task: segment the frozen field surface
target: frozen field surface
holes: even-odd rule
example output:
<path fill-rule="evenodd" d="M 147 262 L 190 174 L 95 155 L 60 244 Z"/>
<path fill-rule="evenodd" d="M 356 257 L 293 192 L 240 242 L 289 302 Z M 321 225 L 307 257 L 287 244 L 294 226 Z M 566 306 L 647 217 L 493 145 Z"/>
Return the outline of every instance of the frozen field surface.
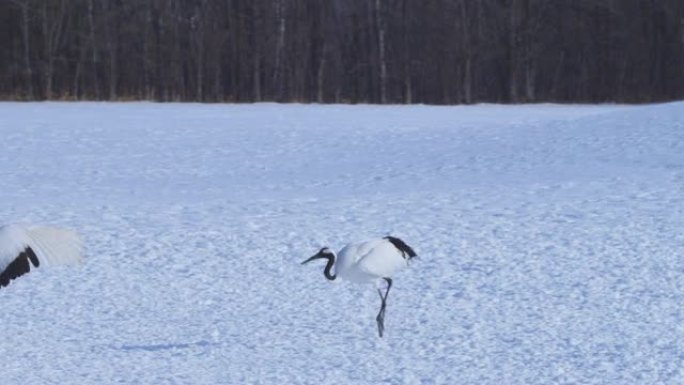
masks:
<path fill-rule="evenodd" d="M 0 223 L 47 223 L 75 228 L 84 236 L 89 254 L 83 266 L 40 268 L 0 290 L 0 383 L 4 385 L 90 384 L 471 384 L 476 385 L 585 384 L 684 384 L 684 103 L 640 106 L 485 105 L 456 107 L 153 104 L 149 103 L 0 103 Z M 324 245 L 338 249 L 346 243 L 389 234 L 401 237 L 417 251 L 420 257 L 396 278 L 388 300 L 385 337 L 379 340 L 374 320 L 380 301 L 373 287 L 324 280 L 321 264 L 299 265 Z"/>

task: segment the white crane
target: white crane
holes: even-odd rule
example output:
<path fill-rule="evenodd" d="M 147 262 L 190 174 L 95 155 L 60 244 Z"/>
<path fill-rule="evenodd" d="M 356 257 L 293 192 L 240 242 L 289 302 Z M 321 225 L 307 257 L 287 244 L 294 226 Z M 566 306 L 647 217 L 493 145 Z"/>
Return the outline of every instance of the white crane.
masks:
<path fill-rule="evenodd" d="M 388 236 L 383 238 L 357 243 L 349 244 L 342 249 L 337 256 L 327 247 L 323 247 L 319 252 L 302 263 L 302 265 L 317 259 L 327 259 L 327 263 L 324 269 L 324 276 L 331 281 L 337 277 L 357 283 L 373 283 L 382 278 L 388 283 L 384 296 L 379 288 L 378 290 L 381 300 L 380 310 L 376 318 L 379 336 L 383 337 L 384 327 L 384 319 L 387 297 L 392 285 L 392 276 L 408 265 L 408 262 L 417 255 L 412 248 L 399 238 Z M 335 275 L 330 271 L 335 266 Z"/>
<path fill-rule="evenodd" d="M 30 272 L 32 264 L 34 268 L 44 263 L 50 265 L 68 264 L 78 262 L 84 257 L 84 247 L 81 239 L 75 231 L 54 227 L 40 226 L 8 225 L 0 227 L 0 288 L 8 286 L 10 281 Z"/>

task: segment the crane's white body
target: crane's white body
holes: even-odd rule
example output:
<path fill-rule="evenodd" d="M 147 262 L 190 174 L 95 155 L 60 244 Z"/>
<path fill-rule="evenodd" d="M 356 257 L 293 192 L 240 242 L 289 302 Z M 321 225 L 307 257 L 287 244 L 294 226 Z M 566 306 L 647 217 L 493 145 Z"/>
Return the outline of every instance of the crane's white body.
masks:
<path fill-rule="evenodd" d="M 80 262 L 84 255 L 84 247 L 80 236 L 74 231 L 57 227 L 41 226 L 8 225 L 0 227 L 0 276 L 14 262 L 24 254 L 26 250 L 31 249 L 41 264 L 52 265 L 70 264 Z M 10 278 L 17 279 L 17 275 Z"/>
<path fill-rule="evenodd" d="M 379 278 L 391 277 L 408 265 L 408 259 L 404 257 L 402 252 L 386 239 L 382 238 L 358 243 L 347 244 L 337 255 L 335 266 L 335 272 L 340 278 L 357 283 L 371 283 L 376 282 Z"/>

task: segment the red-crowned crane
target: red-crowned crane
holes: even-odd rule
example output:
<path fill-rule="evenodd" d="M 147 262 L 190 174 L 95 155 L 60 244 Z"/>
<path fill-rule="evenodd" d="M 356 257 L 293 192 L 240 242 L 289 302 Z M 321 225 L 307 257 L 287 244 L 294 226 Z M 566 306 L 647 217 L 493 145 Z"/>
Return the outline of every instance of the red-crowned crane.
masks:
<path fill-rule="evenodd" d="M 317 259 L 327 259 L 327 263 L 324 269 L 324 276 L 329 280 L 334 281 L 337 277 L 357 283 L 374 283 L 381 279 L 387 282 L 387 287 L 383 296 L 381 289 L 377 289 L 381 299 L 381 307 L 376 318 L 379 336 L 383 337 L 384 327 L 384 320 L 387 297 L 392 285 L 392 276 L 407 266 L 409 261 L 416 256 L 415 251 L 399 238 L 388 236 L 383 238 L 371 240 L 359 243 L 347 244 L 337 255 L 327 247 L 323 247 L 318 253 L 301 263 L 302 265 Z M 330 272 L 334 266 L 335 273 Z"/>

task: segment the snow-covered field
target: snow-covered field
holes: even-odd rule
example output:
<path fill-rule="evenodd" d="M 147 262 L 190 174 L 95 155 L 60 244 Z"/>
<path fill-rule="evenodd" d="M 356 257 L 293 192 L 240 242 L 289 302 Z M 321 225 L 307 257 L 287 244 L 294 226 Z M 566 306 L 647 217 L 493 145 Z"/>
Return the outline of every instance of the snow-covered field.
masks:
<path fill-rule="evenodd" d="M 0 103 L 0 223 L 20 222 L 58 224 L 79 230 L 87 241 L 88 257 L 82 266 L 41 268 L 0 290 L 0 384 L 59 384 L 670 384 L 684 384 L 684 103 L 643 106 L 494 106 L 444 107 L 354 106 L 49 103 Z M 325 244 L 337 250 L 347 242 L 386 235 L 398 235 L 416 249 L 420 258 L 396 278 L 388 302 L 385 337 L 379 340 L 374 320 L 380 300 L 372 287 L 324 280 L 321 264 L 299 265 Z"/>

